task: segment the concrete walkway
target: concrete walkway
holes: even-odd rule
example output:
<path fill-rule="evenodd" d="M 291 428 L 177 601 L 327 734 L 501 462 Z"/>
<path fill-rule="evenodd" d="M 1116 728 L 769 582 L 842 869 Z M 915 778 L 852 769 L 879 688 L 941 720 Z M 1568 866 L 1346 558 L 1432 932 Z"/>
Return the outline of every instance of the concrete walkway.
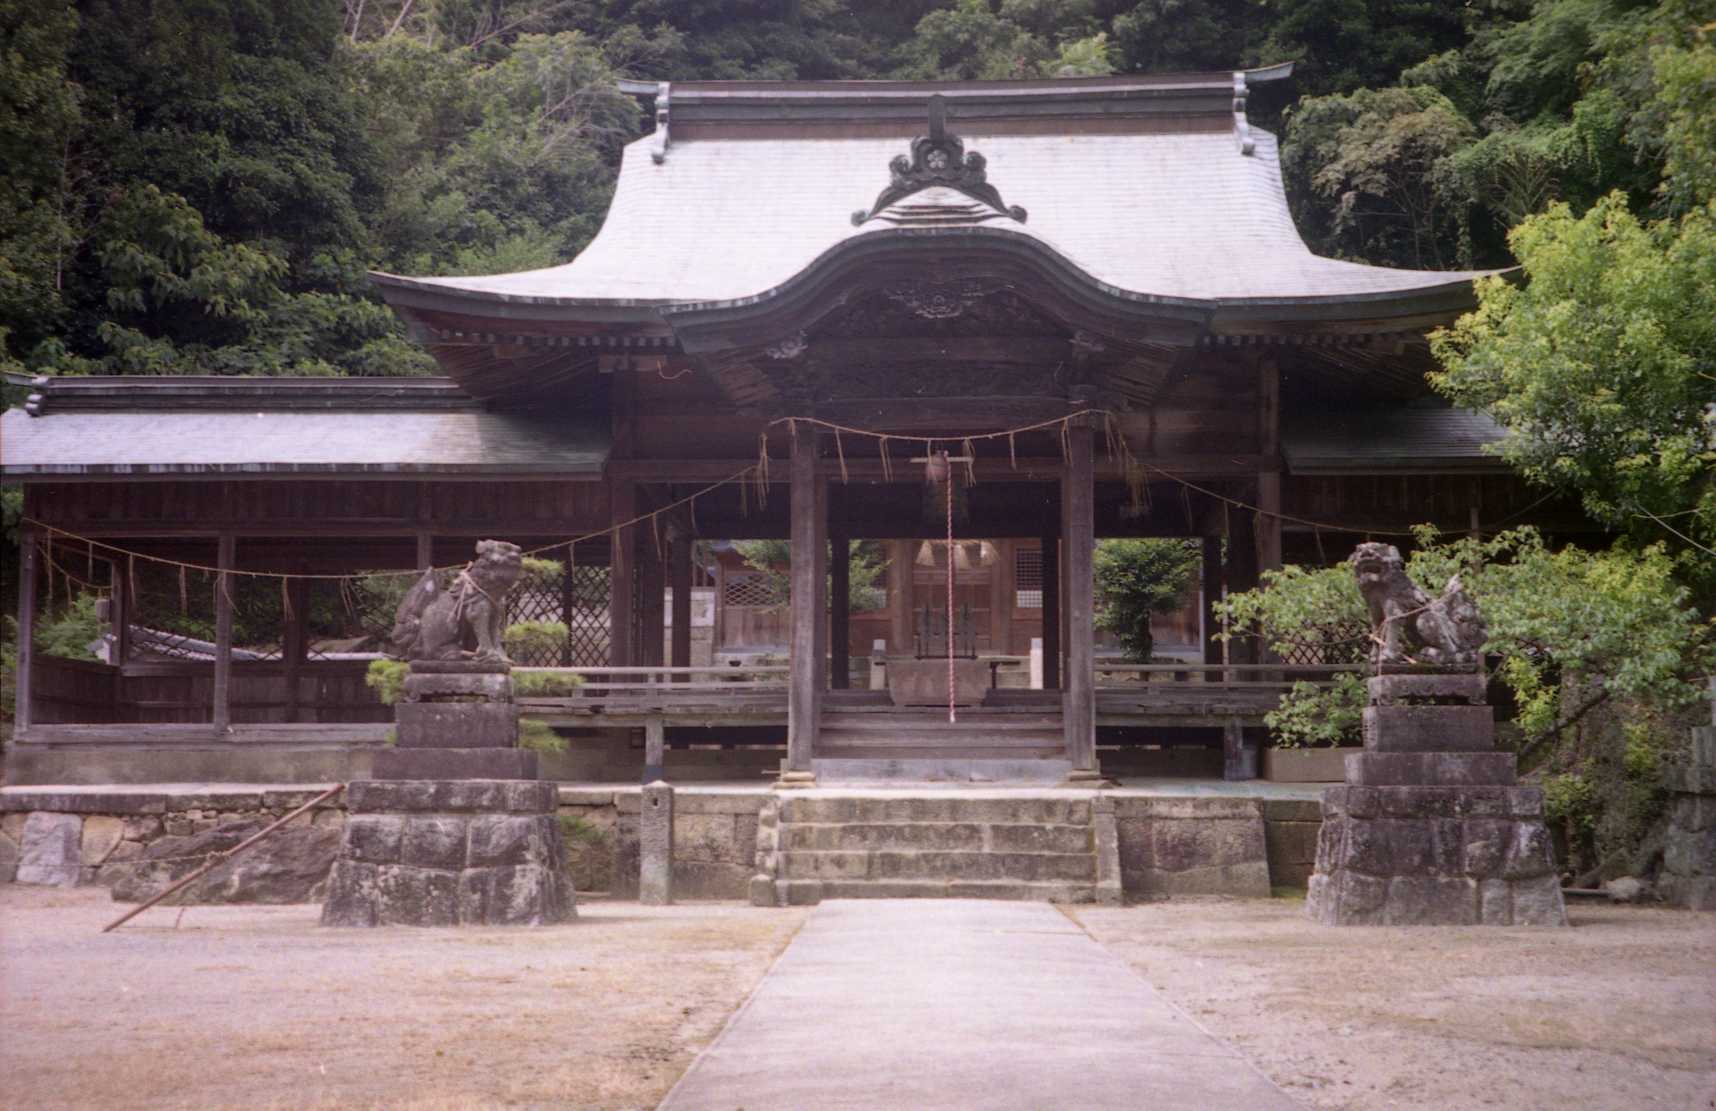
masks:
<path fill-rule="evenodd" d="M 855 1108 L 1103 1108 L 1273 1111 L 1298 1106 L 1226 1044 L 1206 1033 L 1057 909 L 1046 904 L 968 901 L 863 900 L 823 902 L 718 1039 L 698 1058 L 661 1106 L 684 1111 Z"/>

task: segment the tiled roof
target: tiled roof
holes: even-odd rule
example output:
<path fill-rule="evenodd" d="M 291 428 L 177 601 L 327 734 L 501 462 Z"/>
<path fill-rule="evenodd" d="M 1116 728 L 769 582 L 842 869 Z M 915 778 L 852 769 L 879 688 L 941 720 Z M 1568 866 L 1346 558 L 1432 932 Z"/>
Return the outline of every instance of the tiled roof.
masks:
<path fill-rule="evenodd" d="M 1452 469 L 1506 471 L 1510 468 L 1487 447 L 1503 438 L 1505 431 L 1488 415 L 1472 410 L 1428 408 L 1389 408 L 1327 413 L 1284 414 L 1281 435 L 1282 449 L 1289 471 L 1299 474 L 1358 472 L 1445 472 Z"/>
<path fill-rule="evenodd" d="M 411 474 L 415 473 L 601 475 L 611 443 L 607 429 L 556 417 L 465 410 L 317 411 L 66 411 L 34 416 L 16 408 L 0 415 L 0 476 L 111 475 Z"/>
<path fill-rule="evenodd" d="M 1478 273 L 1389 269 L 1318 257 L 1300 239 L 1286 205 L 1274 136 L 1245 128 L 1253 152 L 1245 155 L 1232 116 L 1141 117 L 1103 133 L 1038 119 L 1032 128 L 992 110 L 963 119 L 956 99 L 949 128 L 986 159 L 987 181 L 1029 215 L 1023 223 L 978 204 L 962 222 L 953 203 L 943 207 L 930 227 L 876 219 L 854 227 L 852 213 L 869 207 L 889 180 L 889 161 L 909 148 L 911 126 L 834 129 L 736 124 L 690 132 L 660 152 L 652 135 L 627 146 L 613 203 L 601 232 L 583 253 L 565 266 L 484 277 L 376 278 L 386 291 L 442 292 L 494 302 L 636 307 L 739 302 L 768 295 L 832 250 L 868 237 L 946 234 L 950 222 L 963 234 L 1024 242 L 1060 256 L 1112 294 L 1129 298 L 1221 306 L 1384 300 L 1464 286 Z M 1118 99 L 1111 106 L 1121 117 L 1139 112 Z"/>

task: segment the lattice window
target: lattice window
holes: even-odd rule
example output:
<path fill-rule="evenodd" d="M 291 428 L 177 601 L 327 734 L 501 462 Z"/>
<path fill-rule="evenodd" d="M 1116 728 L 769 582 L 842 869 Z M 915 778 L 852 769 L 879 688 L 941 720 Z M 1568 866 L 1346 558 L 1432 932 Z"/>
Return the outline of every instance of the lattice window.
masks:
<path fill-rule="evenodd" d="M 508 623 L 545 622 L 565 624 L 566 634 L 560 643 L 551 647 L 544 645 L 514 650 L 515 663 L 528 666 L 605 666 L 609 659 L 609 572 L 607 567 L 575 565 L 569 568 L 555 562 L 549 571 L 525 575 L 508 600 Z"/>
<path fill-rule="evenodd" d="M 1281 657 L 1283 663 L 1306 666 L 1365 663 L 1368 659 L 1371 646 L 1368 623 L 1354 622 L 1339 628 L 1326 638 L 1308 639 L 1294 643 Z"/>
<path fill-rule="evenodd" d="M 762 572 L 732 572 L 725 577 L 723 604 L 730 606 L 770 607 L 784 604 L 786 600 L 781 595 L 779 579 L 775 576 Z"/>
<path fill-rule="evenodd" d="M 1043 576 L 1042 553 L 1040 549 L 1022 549 L 1015 550 L 1015 607 L 1026 609 L 1041 609 L 1043 602 Z"/>

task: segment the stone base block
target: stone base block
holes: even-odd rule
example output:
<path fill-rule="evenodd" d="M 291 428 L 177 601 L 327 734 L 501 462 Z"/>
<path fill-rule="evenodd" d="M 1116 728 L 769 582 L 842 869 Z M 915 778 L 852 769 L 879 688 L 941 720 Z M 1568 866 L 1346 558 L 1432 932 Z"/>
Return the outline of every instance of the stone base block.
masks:
<path fill-rule="evenodd" d="M 1403 673 L 1377 675 L 1366 680 L 1370 704 L 1381 706 L 1473 706 L 1485 703 L 1487 678 L 1479 672 Z"/>
<path fill-rule="evenodd" d="M 423 748 L 458 749 L 511 748 L 517 745 L 519 730 L 517 709 L 509 702 L 403 702 L 396 706 L 396 746 L 401 749 Z"/>
<path fill-rule="evenodd" d="M 405 680 L 403 691 L 405 703 L 444 701 L 453 703 L 492 702 L 511 703 L 513 696 L 513 689 L 510 674 L 503 672 L 456 673 L 422 672 L 414 667 Z"/>
<path fill-rule="evenodd" d="M 509 748 L 395 748 L 375 752 L 372 774 L 376 780 L 536 779 L 539 775 L 538 754 L 533 751 Z"/>
<path fill-rule="evenodd" d="M 1346 757 L 1346 780 L 1349 785 L 1458 787 L 1487 785 L 1508 786 L 1517 782 L 1516 757 L 1508 752 L 1383 752 L 1367 751 Z"/>
<path fill-rule="evenodd" d="M 1495 730 L 1492 709 L 1487 706 L 1389 706 L 1369 706 L 1363 710 L 1363 741 L 1366 751 L 1403 753 L 1494 752 Z"/>
<path fill-rule="evenodd" d="M 337 859 L 330 873 L 321 924 L 333 926 L 547 925 L 576 917 L 574 893 L 567 873 L 564 844 L 556 815 L 557 795 L 553 784 L 536 782 L 411 781 L 391 783 L 359 782 L 350 787 L 350 812 Z"/>
<path fill-rule="evenodd" d="M 1415 815 L 1398 806 L 1393 816 L 1383 816 L 1379 805 L 1362 818 L 1352 812 L 1352 794 L 1366 789 L 1351 786 L 1326 792 L 1314 874 L 1309 883 L 1307 910 L 1312 919 L 1331 925 L 1563 925 L 1567 924 L 1550 836 L 1540 817 L 1507 817 L 1507 799 L 1480 788 L 1478 798 L 1462 799 L 1469 791 L 1457 788 L 1397 788 L 1419 804 Z M 1494 816 L 1469 816 L 1484 811 Z"/>

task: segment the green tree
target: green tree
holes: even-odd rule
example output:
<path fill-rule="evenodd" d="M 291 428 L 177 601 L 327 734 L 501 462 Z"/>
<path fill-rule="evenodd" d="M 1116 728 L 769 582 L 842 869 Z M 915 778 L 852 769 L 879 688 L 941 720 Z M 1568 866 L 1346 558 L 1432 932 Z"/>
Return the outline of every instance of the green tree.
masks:
<path fill-rule="evenodd" d="M 1116 635 L 1128 659 L 1149 663 L 1154 644 L 1150 624 L 1151 616 L 1172 614 L 1183 605 L 1189 592 L 1194 590 L 1201 557 L 1198 547 L 1186 541 L 1162 539 L 1111 539 L 1099 541 L 1092 557 L 1097 597 L 1096 624 Z"/>
<path fill-rule="evenodd" d="M 887 601 L 885 588 L 880 584 L 886 573 L 886 563 L 879 545 L 873 541 L 860 541 L 851 545 L 848 573 L 848 603 L 850 612 L 867 612 L 881 609 Z M 791 547 L 789 541 L 778 539 L 739 540 L 733 545 L 749 566 L 770 576 L 772 592 L 781 606 L 790 601 L 790 585 Z"/>

